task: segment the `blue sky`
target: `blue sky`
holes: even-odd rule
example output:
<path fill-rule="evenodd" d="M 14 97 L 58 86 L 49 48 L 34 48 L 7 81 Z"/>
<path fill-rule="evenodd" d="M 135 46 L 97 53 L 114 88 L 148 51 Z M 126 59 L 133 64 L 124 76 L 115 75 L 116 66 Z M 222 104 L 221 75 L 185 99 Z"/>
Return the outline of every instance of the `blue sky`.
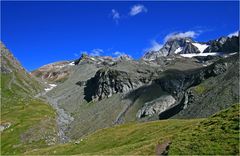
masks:
<path fill-rule="evenodd" d="M 63 60 L 70 60 L 77 59 L 82 52 L 86 52 L 93 55 L 108 55 L 115 56 L 123 53 L 128 54 L 137 59 L 141 57 L 147 49 L 153 49 L 161 46 L 166 38 L 170 34 L 178 32 L 184 35 L 193 37 L 198 41 L 206 41 L 235 32 L 239 29 L 239 18 L 238 14 L 239 6 L 239 2 L 235 1 L 231 2 L 215 1 L 210 2 L 206 1 L 198 2 L 185 1 L 173 2 L 175 1 L 142 2 L 138 1 L 126 2 L 79 2 L 27 2 L 5 1 L 1 3 L 1 39 L 5 45 L 9 48 L 26 69 L 30 71 L 48 63 Z"/>

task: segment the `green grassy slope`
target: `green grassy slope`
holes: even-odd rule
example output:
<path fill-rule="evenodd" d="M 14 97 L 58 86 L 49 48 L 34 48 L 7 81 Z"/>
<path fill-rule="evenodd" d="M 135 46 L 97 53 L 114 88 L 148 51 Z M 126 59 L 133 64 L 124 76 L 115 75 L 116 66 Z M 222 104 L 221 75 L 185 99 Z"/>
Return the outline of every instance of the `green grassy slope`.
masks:
<path fill-rule="evenodd" d="M 195 155 L 201 154 L 214 155 L 234 155 L 239 154 L 239 112 L 239 103 L 231 107 L 216 114 L 202 121 L 197 125 L 190 128 L 180 130 L 178 135 L 174 138 L 171 146 L 170 147 L 170 154 L 179 154 L 184 155 L 188 154 Z"/>
<path fill-rule="evenodd" d="M 26 153 L 27 154 L 54 154 L 58 155 L 65 154 L 117 154 L 124 155 L 128 154 L 149 155 L 155 154 L 157 145 L 161 144 L 167 141 L 171 141 L 170 150 L 170 154 L 239 154 L 239 124 L 238 126 L 239 118 L 239 105 L 234 105 L 234 106 L 211 117 L 206 119 L 180 120 L 167 120 L 144 123 L 133 123 L 122 125 L 100 130 L 79 141 L 79 144 L 74 143 L 70 143 L 41 149 Z"/>
<path fill-rule="evenodd" d="M 55 113 L 53 109 L 47 104 L 39 100 L 34 98 L 34 95 L 41 90 L 43 86 L 28 74 L 14 58 L 9 51 L 5 48 L 1 48 L 1 61 L 2 69 L 5 69 L 9 72 L 1 72 L 1 118 L 0 122 L 1 132 L 1 155 L 7 155 L 20 154 L 26 151 L 32 150 L 35 148 L 46 147 L 57 142 L 56 136 L 57 136 L 56 128 Z"/>

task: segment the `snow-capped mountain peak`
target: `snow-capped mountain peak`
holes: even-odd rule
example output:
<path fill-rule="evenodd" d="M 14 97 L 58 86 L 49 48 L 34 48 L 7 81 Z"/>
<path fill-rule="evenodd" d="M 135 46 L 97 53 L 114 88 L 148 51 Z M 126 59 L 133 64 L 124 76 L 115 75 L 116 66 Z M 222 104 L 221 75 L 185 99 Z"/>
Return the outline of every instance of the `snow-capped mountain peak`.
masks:
<path fill-rule="evenodd" d="M 203 47 L 200 47 L 200 45 L 194 45 L 192 44 L 196 42 L 191 38 L 175 38 L 177 39 L 172 39 L 167 41 L 163 46 L 162 48 L 157 51 L 153 51 L 149 52 L 144 55 L 143 59 L 148 60 L 152 60 L 158 58 L 156 57 L 167 56 L 176 54 L 193 53 L 199 53 L 203 51 Z"/>

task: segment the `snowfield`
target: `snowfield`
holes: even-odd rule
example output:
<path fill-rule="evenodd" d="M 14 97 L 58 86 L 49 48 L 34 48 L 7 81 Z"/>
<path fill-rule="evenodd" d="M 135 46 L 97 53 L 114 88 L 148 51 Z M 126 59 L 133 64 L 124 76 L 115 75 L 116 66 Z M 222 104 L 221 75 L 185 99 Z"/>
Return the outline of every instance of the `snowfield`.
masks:
<path fill-rule="evenodd" d="M 51 90 L 58 85 L 54 84 L 49 84 L 49 88 L 47 88 L 43 89 L 47 92 Z"/>
<path fill-rule="evenodd" d="M 207 55 L 214 56 L 221 55 L 221 53 L 218 53 L 215 52 L 211 53 L 199 53 L 185 54 L 180 54 L 180 56 L 185 57 L 191 58 L 197 56 L 209 56 Z"/>
<path fill-rule="evenodd" d="M 194 46 L 198 48 L 201 53 L 210 45 L 197 43 L 192 43 Z"/>
<path fill-rule="evenodd" d="M 76 63 L 72 62 L 67 65 L 71 66 L 74 66 L 75 64 Z"/>
<path fill-rule="evenodd" d="M 184 48 L 180 47 L 176 49 L 174 53 L 176 54 L 182 51 L 183 49 Z"/>

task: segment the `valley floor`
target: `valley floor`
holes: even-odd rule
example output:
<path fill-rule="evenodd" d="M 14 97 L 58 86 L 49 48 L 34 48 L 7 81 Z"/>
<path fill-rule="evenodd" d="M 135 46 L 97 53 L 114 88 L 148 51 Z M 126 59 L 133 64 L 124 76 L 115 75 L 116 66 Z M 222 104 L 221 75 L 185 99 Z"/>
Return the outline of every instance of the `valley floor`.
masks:
<path fill-rule="evenodd" d="M 88 154 L 101 154 L 106 155 L 111 154 L 124 155 L 128 154 L 135 155 L 149 155 L 167 153 L 171 155 L 180 154 L 189 154 L 194 155 L 198 154 L 217 155 L 234 155 L 239 154 L 239 103 L 230 108 L 205 119 L 195 119 L 187 120 L 175 119 L 158 121 L 143 123 L 130 123 L 100 130 L 79 140 L 65 144 L 53 146 L 47 148 L 37 149 L 24 153 L 27 154 L 39 154 L 44 155 L 48 154 L 52 155 L 81 154 L 87 155 Z M 169 143 L 170 147 L 168 151 L 165 149 Z"/>

